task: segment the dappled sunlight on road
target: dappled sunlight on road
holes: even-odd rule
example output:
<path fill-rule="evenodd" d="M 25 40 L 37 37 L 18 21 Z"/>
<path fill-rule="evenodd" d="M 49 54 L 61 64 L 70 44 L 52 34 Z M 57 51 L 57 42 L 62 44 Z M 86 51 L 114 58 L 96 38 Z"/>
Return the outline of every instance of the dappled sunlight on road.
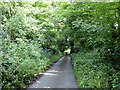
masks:
<path fill-rule="evenodd" d="M 70 56 L 65 56 L 61 58 L 60 58 L 58 62 L 47 71 L 41 74 L 44 74 L 41 76 L 42 77 L 38 79 L 37 82 L 36 82 L 28 88 L 77 88 L 77 86 L 73 72 L 72 63 L 71 65 L 71 60 Z"/>
<path fill-rule="evenodd" d="M 55 74 L 48 72 L 50 73 L 42 73 L 45 75 L 52 75 L 57 76 L 57 74 Z"/>
<path fill-rule="evenodd" d="M 49 86 L 45 87 L 43 88 L 52 88 Z"/>
<path fill-rule="evenodd" d="M 41 82 L 37 80 L 36 82 L 39 83 Z"/>

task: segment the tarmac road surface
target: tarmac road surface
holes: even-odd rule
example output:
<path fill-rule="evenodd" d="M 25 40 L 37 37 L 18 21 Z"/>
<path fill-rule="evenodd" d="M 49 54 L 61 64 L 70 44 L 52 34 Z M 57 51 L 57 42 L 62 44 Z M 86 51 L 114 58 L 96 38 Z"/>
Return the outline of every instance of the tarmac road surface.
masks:
<path fill-rule="evenodd" d="M 44 73 L 43 74 L 36 82 L 29 86 L 29 88 L 78 88 L 76 82 L 75 77 L 73 72 L 72 63 L 71 65 L 71 60 L 70 56 L 63 56 L 63 57 L 59 59 L 59 61 L 52 66 L 49 70 Z"/>

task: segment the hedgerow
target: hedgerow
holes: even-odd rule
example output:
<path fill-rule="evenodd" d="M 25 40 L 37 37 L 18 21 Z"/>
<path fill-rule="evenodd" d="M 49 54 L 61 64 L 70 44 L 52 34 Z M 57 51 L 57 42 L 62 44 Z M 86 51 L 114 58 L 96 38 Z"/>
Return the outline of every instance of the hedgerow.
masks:
<path fill-rule="evenodd" d="M 37 46 L 39 45 L 33 41 L 34 42 L 27 43 L 23 41 L 21 41 L 20 44 L 17 44 L 13 42 L 9 44 L 11 45 L 8 46 L 7 44 L 7 47 L 9 51 L 2 52 L 2 53 L 4 56 L 2 59 L 2 88 L 20 88 L 25 87 L 25 85 L 29 84 L 31 81 L 32 80 L 39 75 L 45 70 L 48 69 L 49 66 L 58 59 L 58 55 L 53 55 L 50 53 L 48 53 Z"/>
<path fill-rule="evenodd" d="M 82 50 L 76 54 L 72 54 L 72 62 L 74 70 L 74 73 L 76 77 L 78 86 L 81 88 L 112 88 L 116 89 L 120 88 L 120 80 L 119 82 L 120 75 L 120 71 L 116 71 L 113 67 L 112 64 L 106 62 L 102 59 L 97 51 L 98 51 L 98 49 L 93 51 L 88 51 Z"/>

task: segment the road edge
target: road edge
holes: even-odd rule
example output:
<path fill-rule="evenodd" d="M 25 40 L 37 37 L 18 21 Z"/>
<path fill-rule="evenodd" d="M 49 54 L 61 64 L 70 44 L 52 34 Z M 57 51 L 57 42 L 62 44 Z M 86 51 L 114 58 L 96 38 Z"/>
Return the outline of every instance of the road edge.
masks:
<path fill-rule="evenodd" d="M 26 86 L 21 88 L 27 89 L 28 88 L 40 78 L 40 77 L 44 75 L 43 73 L 44 73 L 48 70 L 53 66 L 54 66 L 55 62 L 56 64 L 61 58 L 65 56 L 66 55 L 62 56 L 57 60 L 53 62 L 53 64 L 52 64 L 44 71 L 36 77 L 35 78 L 31 80 L 29 84 L 25 85 Z M 35 80 L 34 81 L 34 79 L 35 79 Z"/>

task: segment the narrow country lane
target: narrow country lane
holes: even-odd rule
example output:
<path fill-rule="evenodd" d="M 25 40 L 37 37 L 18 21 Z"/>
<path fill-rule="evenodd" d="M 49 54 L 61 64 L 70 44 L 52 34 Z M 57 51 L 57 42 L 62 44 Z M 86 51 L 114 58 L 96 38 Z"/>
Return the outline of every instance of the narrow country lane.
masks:
<path fill-rule="evenodd" d="M 71 60 L 70 56 L 65 56 L 61 58 L 60 58 L 58 62 L 47 71 L 44 73 L 43 73 L 44 75 L 39 78 L 41 79 L 39 79 L 28 88 L 78 88 L 76 83 L 74 75 L 72 66 L 71 61 Z"/>

